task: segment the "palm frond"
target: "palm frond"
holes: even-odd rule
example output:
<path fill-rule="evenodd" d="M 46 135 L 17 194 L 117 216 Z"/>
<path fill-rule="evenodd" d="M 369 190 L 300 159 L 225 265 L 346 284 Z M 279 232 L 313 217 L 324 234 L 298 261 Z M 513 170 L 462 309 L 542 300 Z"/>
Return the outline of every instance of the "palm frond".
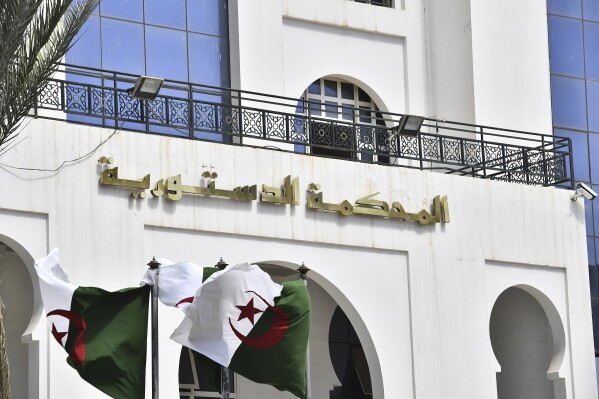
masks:
<path fill-rule="evenodd" d="M 62 59 L 70 47 L 75 37 L 100 0 L 2 0 L 0 8 L 0 57 L 0 151 L 15 137 L 15 133 L 23 119 L 34 105 L 37 96 L 45 86 L 55 71 L 56 66 Z"/>
<path fill-rule="evenodd" d="M 21 39 L 24 35 L 31 21 L 35 15 L 39 7 L 45 0 L 6 0 L 1 2 L 0 11 L 0 37 L 2 37 L 3 46 L 0 55 L 0 70 L 4 70 L 6 65 L 11 62 L 18 49 Z"/>
<path fill-rule="evenodd" d="M 11 394 L 10 391 L 9 376 L 10 378 L 8 359 L 6 345 L 6 335 L 4 325 L 3 312 L 4 308 L 1 298 L 0 300 L 0 399 L 10 399 Z"/>

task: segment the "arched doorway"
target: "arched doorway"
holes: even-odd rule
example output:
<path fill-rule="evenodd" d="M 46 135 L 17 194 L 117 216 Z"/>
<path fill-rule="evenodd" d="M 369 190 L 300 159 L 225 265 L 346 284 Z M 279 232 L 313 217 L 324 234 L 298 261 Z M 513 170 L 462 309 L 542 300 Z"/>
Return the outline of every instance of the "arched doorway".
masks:
<path fill-rule="evenodd" d="M 28 344 L 22 342 L 22 337 L 28 328 L 34 313 L 34 291 L 32 281 L 25 263 L 12 246 L 0 240 L 0 295 L 5 307 L 2 311 L 4 316 L 4 325 L 6 332 L 6 341 L 10 370 L 10 376 L 11 394 L 13 398 L 30 398 L 30 390 L 29 377 L 29 371 L 32 367 L 30 360 L 29 348 Z"/>
<path fill-rule="evenodd" d="M 565 399 L 562 379 L 556 377 L 563 358 L 564 340 L 563 326 L 555 309 L 549 300 L 543 294 L 531 287 L 510 287 L 501 293 L 494 304 L 490 319 L 490 337 L 493 350 L 502 372 L 497 373 L 497 399 Z"/>
<path fill-rule="evenodd" d="M 369 399 L 373 397 L 372 388 L 372 384 L 369 367 L 366 358 L 363 347 L 355 330 L 347 316 L 340 307 L 337 307 L 331 319 L 329 331 L 329 351 L 335 372 L 341 384 L 335 387 L 330 394 L 330 399 Z"/>
<path fill-rule="evenodd" d="M 313 398 L 342 398 L 363 399 L 372 398 L 372 387 L 368 362 L 359 338 L 352 324 L 333 297 L 327 293 L 323 287 L 313 280 L 309 280 L 308 287 L 312 304 L 311 319 L 310 354 L 311 393 Z M 219 376 L 214 374 L 209 364 L 200 356 L 186 348 L 182 348 L 179 366 L 180 399 L 201 399 L 213 397 L 219 389 L 213 388 L 219 384 Z M 289 399 L 295 397 L 287 392 L 281 392 L 267 385 L 257 384 L 242 377 L 232 375 L 230 379 L 233 383 L 230 397 L 274 399 Z M 298 279 L 296 270 L 300 265 L 287 262 L 269 261 L 267 262 L 255 262 L 277 282 Z M 345 394 L 359 391 L 362 396 L 348 396 Z"/>

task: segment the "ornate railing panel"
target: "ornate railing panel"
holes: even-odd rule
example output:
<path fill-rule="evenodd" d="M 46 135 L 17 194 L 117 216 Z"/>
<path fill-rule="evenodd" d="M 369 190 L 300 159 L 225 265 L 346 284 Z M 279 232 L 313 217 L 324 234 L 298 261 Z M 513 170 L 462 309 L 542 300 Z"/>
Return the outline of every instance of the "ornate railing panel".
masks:
<path fill-rule="evenodd" d="M 151 101 L 140 101 L 128 95 L 126 87 L 134 85 L 134 76 L 68 66 L 65 79 L 53 79 L 39 95 L 34 116 L 52 118 L 39 110 L 63 111 L 68 119 L 74 122 L 196 139 L 217 139 L 225 143 L 243 144 L 251 138 L 251 145 L 256 146 L 256 141 L 284 143 L 292 145 L 280 149 L 366 162 L 434 170 L 440 172 L 535 185 L 558 185 L 574 187 L 572 147 L 569 138 L 444 121 L 426 119 L 418 136 L 399 135 L 396 127 L 402 115 L 377 111 L 377 119 L 371 124 L 361 123 L 357 117 L 354 121 L 310 115 L 318 105 L 301 100 L 252 92 L 166 81 L 162 95 Z M 359 109 L 351 109 L 352 115 L 359 115 Z M 87 80 L 95 83 L 82 83 Z"/>

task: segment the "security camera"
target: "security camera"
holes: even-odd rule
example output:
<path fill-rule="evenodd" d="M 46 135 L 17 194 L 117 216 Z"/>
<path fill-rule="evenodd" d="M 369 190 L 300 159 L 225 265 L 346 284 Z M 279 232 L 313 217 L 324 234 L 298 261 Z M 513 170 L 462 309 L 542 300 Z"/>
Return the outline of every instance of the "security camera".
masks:
<path fill-rule="evenodd" d="M 587 185 L 585 183 L 579 182 L 576 185 L 576 189 L 574 194 L 570 197 L 572 201 L 576 201 L 578 198 L 583 197 L 589 200 L 592 200 L 597 197 L 598 194 Z"/>

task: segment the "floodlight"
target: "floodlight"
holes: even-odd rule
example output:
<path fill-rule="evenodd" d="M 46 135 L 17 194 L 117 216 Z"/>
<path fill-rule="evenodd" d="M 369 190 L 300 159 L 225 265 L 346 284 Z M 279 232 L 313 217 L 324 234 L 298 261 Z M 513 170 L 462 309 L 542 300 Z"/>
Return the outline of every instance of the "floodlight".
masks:
<path fill-rule="evenodd" d="M 127 90 L 127 91 L 131 97 L 142 100 L 153 100 L 156 98 L 164 80 L 165 79 L 146 76 L 140 76 L 136 81 L 135 86 Z"/>
<path fill-rule="evenodd" d="M 574 194 L 570 197 L 572 201 L 577 201 L 578 198 L 583 197 L 589 200 L 592 200 L 597 197 L 598 194 L 587 185 L 585 183 L 579 182 L 576 185 L 576 189 Z"/>
<path fill-rule="evenodd" d="M 417 137 L 420 132 L 420 129 L 424 120 L 424 117 L 413 115 L 403 115 L 401 118 L 397 127 L 395 127 L 395 134 L 398 135 Z"/>

